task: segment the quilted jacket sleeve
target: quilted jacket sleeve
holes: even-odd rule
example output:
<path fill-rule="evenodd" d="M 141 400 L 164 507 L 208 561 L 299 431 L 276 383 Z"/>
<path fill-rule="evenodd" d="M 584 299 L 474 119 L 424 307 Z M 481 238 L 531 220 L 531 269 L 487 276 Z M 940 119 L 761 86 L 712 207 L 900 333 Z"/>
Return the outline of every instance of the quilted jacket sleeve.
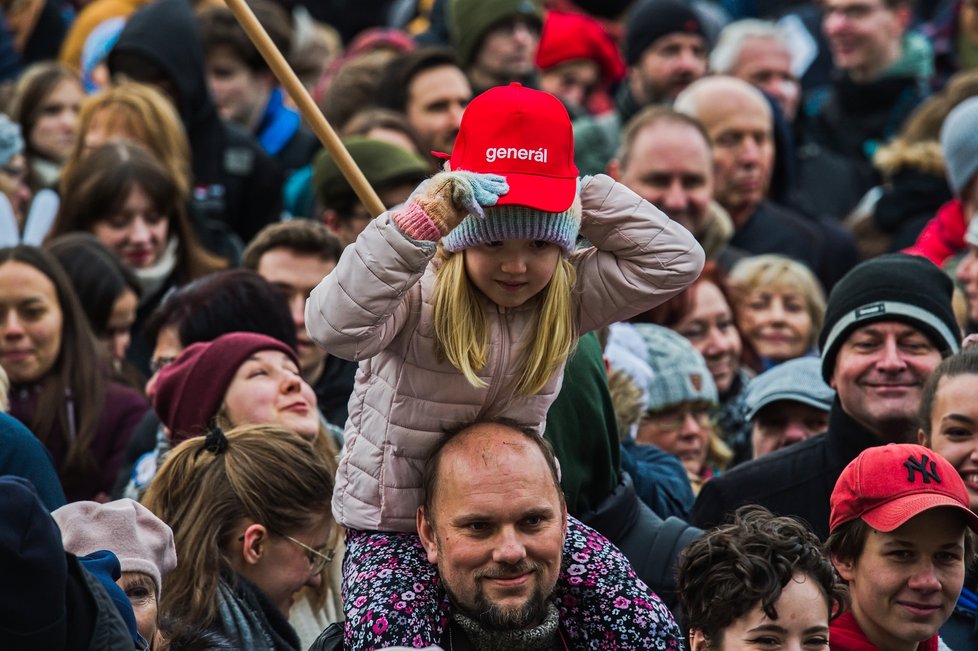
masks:
<path fill-rule="evenodd" d="M 581 236 L 591 243 L 592 247 L 575 252 L 572 259 L 577 270 L 577 277 L 575 301 L 581 332 L 593 330 L 612 323 L 630 318 L 660 304 L 680 292 L 698 277 L 705 262 L 705 255 L 701 246 L 687 230 L 623 185 L 604 175 L 597 175 L 585 183 L 581 190 L 582 210 Z"/>
<path fill-rule="evenodd" d="M 370 358 L 385 349 L 399 332 L 414 302 L 420 302 L 419 281 L 436 251 L 435 243 L 411 240 L 397 228 L 388 212 L 371 221 L 355 242 L 345 249 L 336 267 L 312 292 L 305 306 L 306 327 L 311 338 L 332 355 L 354 361 Z"/>

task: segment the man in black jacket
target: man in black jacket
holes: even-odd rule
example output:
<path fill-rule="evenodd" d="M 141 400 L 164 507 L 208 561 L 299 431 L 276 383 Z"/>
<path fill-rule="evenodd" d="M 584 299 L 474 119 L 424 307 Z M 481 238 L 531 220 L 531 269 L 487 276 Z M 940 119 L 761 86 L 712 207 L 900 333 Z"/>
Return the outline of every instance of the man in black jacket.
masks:
<path fill-rule="evenodd" d="M 828 534 L 830 495 L 843 468 L 866 448 L 891 442 L 913 442 L 922 385 L 943 357 L 959 350 L 960 332 L 951 307 L 952 284 L 948 276 L 926 259 L 894 253 L 859 264 L 837 284 L 830 296 L 819 344 L 822 354 L 822 375 L 838 393 L 830 412 L 828 432 L 738 467 L 704 485 L 691 512 L 692 523 L 705 528 L 727 520 L 740 504 L 759 503 L 777 514 L 800 516 L 823 540 Z"/>

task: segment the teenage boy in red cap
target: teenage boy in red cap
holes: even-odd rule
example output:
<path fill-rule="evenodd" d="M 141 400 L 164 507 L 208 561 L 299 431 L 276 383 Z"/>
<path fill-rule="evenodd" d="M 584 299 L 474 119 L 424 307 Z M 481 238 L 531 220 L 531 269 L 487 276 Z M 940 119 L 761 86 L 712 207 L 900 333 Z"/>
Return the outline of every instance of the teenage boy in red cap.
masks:
<path fill-rule="evenodd" d="M 938 630 L 950 616 L 962 587 L 966 568 L 974 558 L 974 536 L 969 531 L 978 532 L 978 516 L 970 508 L 969 495 L 961 477 L 946 459 L 917 444 L 892 444 L 867 449 L 844 469 L 831 496 L 830 536 L 826 544 L 838 573 L 848 583 L 852 602 L 850 611 L 837 618 L 830 627 L 830 646 L 833 651 L 936 651 L 939 647 Z"/>

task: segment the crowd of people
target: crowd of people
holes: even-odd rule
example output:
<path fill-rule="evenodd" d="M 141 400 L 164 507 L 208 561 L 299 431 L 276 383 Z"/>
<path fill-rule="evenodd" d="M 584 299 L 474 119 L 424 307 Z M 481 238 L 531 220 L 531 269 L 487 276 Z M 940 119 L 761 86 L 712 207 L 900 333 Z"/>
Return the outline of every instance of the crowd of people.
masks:
<path fill-rule="evenodd" d="M 978 204 L 978 3 L 973 0 L 376 0 L 248 0 L 248 5 L 336 132 L 385 209 L 377 216 L 346 179 L 336 152 L 324 149 L 224 0 L 0 0 L 0 612 L 0 649 L 328 651 L 335 649 L 558 649 L 968 651 L 978 648 Z"/>

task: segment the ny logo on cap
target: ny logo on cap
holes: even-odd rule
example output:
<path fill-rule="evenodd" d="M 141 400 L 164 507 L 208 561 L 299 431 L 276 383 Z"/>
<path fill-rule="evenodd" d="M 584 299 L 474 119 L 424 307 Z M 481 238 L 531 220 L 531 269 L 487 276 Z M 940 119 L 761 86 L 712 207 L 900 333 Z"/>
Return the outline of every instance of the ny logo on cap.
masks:
<path fill-rule="evenodd" d="M 911 454 L 903 465 L 908 469 L 908 482 L 914 483 L 915 479 L 915 473 L 920 472 L 924 484 L 928 484 L 932 480 L 937 483 L 943 483 L 937 471 L 937 464 L 925 454 L 918 460 Z"/>

